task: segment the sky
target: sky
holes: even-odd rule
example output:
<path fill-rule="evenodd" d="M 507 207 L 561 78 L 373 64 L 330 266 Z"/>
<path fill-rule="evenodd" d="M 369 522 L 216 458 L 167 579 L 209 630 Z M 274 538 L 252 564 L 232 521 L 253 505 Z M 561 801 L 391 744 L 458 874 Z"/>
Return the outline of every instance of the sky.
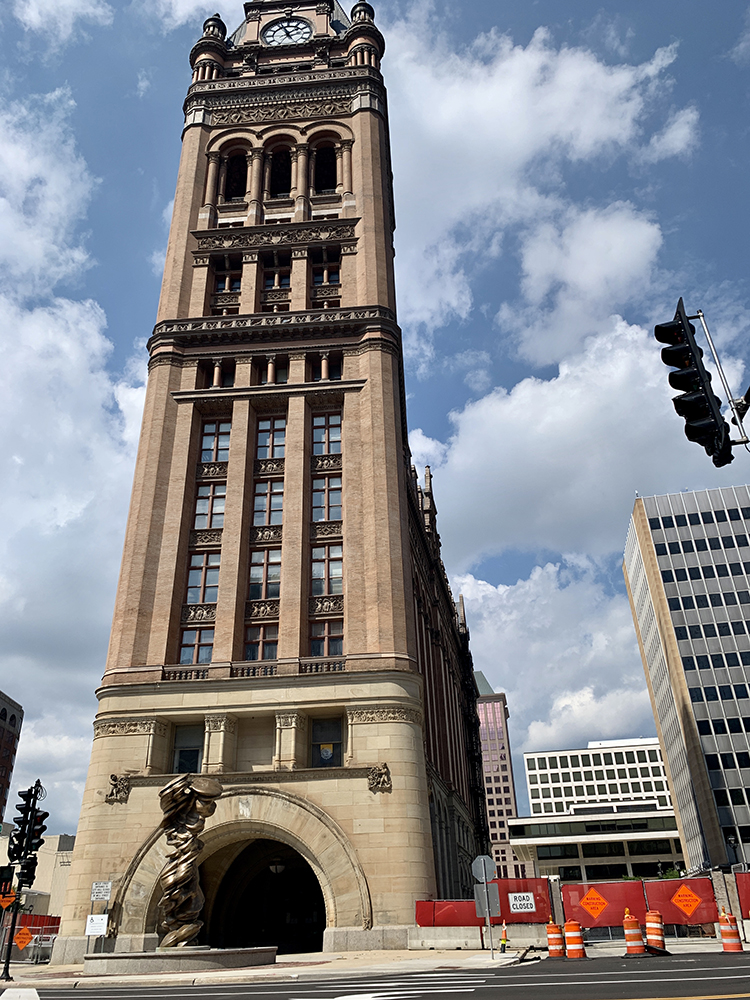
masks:
<path fill-rule="evenodd" d="M 739 448 L 732 466 L 717 471 L 700 447 L 686 442 L 652 333 L 653 324 L 671 319 L 680 294 L 690 312 L 703 308 L 737 395 L 750 383 L 747 226 L 749 213 L 750 7 L 739 0 L 659 2 L 378 0 L 375 17 L 388 42 L 382 68 L 388 89 L 395 189 L 398 309 L 403 330 L 411 448 L 418 468 L 431 464 L 444 557 L 456 593 L 464 593 L 476 668 L 507 695 L 516 768 L 522 751 L 580 746 L 591 740 L 650 735 L 655 731 L 620 569 L 634 497 L 750 481 L 750 454 Z M 103 670 L 142 408 L 146 341 L 153 326 L 180 148 L 181 107 L 189 81 L 188 54 L 216 0 L 5 0 L 0 9 L 0 416 L 5 430 L 0 440 L 0 686 L 26 709 L 13 789 L 41 779 L 49 791 L 50 832 L 74 832 L 90 749 L 96 688 Z M 231 30 L 242 22 L 242 4 L 219 7 Z"/>

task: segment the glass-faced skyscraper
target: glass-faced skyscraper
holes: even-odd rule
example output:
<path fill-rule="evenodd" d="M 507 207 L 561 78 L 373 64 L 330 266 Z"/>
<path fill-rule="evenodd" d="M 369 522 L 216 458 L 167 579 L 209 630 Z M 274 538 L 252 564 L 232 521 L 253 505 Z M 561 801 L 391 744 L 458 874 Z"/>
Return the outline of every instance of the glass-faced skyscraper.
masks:
<path fill-rule="evenodd" d="M 744 486 L 636 499 L 625 550 L 624 572 L 656 722 L 668 773 L 686 861 L 690 868 L 750 860 L 750 528 L 750 490 Z"/>
<path fill-rule="evenodd" d="M 452 600 L 441 560 L 430 474 L 420 488 L 408 452 L 400 329 L 396 323 L 393 265 L 394 220 L 386 98 L 380 63 L 385 44 L 368 2 L 357 2 L 348 17 L 335 0 L 249 0 L 239 27 L 230 35 L 220 17 L 210 17 L 191 53 L 181 157 L 159 309 L 149 348 L 149 381 L 108 658 L 101 687 L 92 756 L 55 961 L 79 960 L 92 881 L 113 880 L 112 927 L 116 949 L 156 946 L 158 877 L 165 858 L 157 791 L 177 772 L 217 775 L 225 790 L 202 836 L 203 942 L 222 947 L 269 943 L 290 950 L 404 947 L 416 899 L 471 895 L 471 859 L 485 848 L 481 761 L 468 631 Z"/>

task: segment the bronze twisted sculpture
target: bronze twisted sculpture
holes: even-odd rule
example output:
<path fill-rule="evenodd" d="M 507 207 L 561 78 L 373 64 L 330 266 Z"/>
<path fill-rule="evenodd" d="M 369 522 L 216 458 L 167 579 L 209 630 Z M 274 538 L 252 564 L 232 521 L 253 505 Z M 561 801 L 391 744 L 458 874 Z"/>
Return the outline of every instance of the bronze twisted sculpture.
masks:
<path fill-rule="evenodd" d="M 204 846 L 198 835 L 203 831 L 205 821 L 216 810 L 216 801 L 223 791 L 221 783 L 212 777 L 181 774 L 160 790 L 160 804 L 164 814 L 161 825 L 165 829 L 167 842 L 172 849 L 168 856 L 168 861 L 160 876 L 162 896 L 159 906 L 160 916 L 160 929 L 166 933 L 159 948 L 183 947 L 193 943 L 204 923 L 199 919 L 205 900 L 199 882 L 197 860 Z"/>

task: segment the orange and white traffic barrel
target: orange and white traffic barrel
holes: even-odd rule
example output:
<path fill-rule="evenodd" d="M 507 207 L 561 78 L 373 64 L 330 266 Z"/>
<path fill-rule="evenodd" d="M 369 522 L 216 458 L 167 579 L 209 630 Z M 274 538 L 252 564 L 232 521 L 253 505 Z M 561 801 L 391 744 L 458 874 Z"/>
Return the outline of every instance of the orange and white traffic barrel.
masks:
<path fill-rule="evenodd" d="M 553 923 L 551 917 L 549 922 L 546 926 L 548 949 L 550 959 L 565 959 L 565 952 L 562 929 L 560 925 Z"/>
<path fill-rule="evenodd" d="M 664 924 L 662 915 L 659 911 L 649 910 L 646 914 L 646 942 L 647 946 L 661 950 L 665 950 L 665 945 Z"/>
<path fill-rule="evenodd" d="M 566 954 L 567 959 L 583 959 L 587 958 L 584 946 L 581 926 L 579 922 L 574 920 L 567 920 L 564 925 L 564 930 Z"/>
<path fill-rule="evenodd" d="M 626 944 L 626 956 L 646 956 L 646 951 L 641 928 L 639 920 L 630 913 L 629 909 L 625 909 L 623 924 Z"/>
<path fill-rule="evenodd" d="M 726 952 L 743 952 L 743 947 L 740 937 L 736 918 L 731 913 L 727 914 L 722 906 L 722 910 L 719 922 L 723 951 Z"/>

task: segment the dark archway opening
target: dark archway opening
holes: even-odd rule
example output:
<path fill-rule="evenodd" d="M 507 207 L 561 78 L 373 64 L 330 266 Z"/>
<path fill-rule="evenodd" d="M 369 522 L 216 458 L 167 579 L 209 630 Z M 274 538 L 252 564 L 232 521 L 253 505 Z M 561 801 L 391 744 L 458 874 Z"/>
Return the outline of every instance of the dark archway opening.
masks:
<path fill-rule="evenodd" d="M 275 150 L 272 155 L 270 177 L 270 197 L 274 198 L 285 197 L 289 197 L 291 189 L 291 155 L 289 150 Z"/>
<path fill-rule="evenodd" d="M 336 152 L 334 146 L 321 146 L 316 149 L 314 177 L 314 185 L 316 194 L 324 194 L 335 193 L 337 184 Z"/>
<path fill-rule="evenodd" d="M 317 879 L 311 867 L 297 851 L 277 841 L 259 839 L 249 844 L 233 861 L 219 885 L 205 932 L 210 947 L 235 948 L 276 945 L 280 954 L 321 951 L 326 922 L 324 898 Z"/>

